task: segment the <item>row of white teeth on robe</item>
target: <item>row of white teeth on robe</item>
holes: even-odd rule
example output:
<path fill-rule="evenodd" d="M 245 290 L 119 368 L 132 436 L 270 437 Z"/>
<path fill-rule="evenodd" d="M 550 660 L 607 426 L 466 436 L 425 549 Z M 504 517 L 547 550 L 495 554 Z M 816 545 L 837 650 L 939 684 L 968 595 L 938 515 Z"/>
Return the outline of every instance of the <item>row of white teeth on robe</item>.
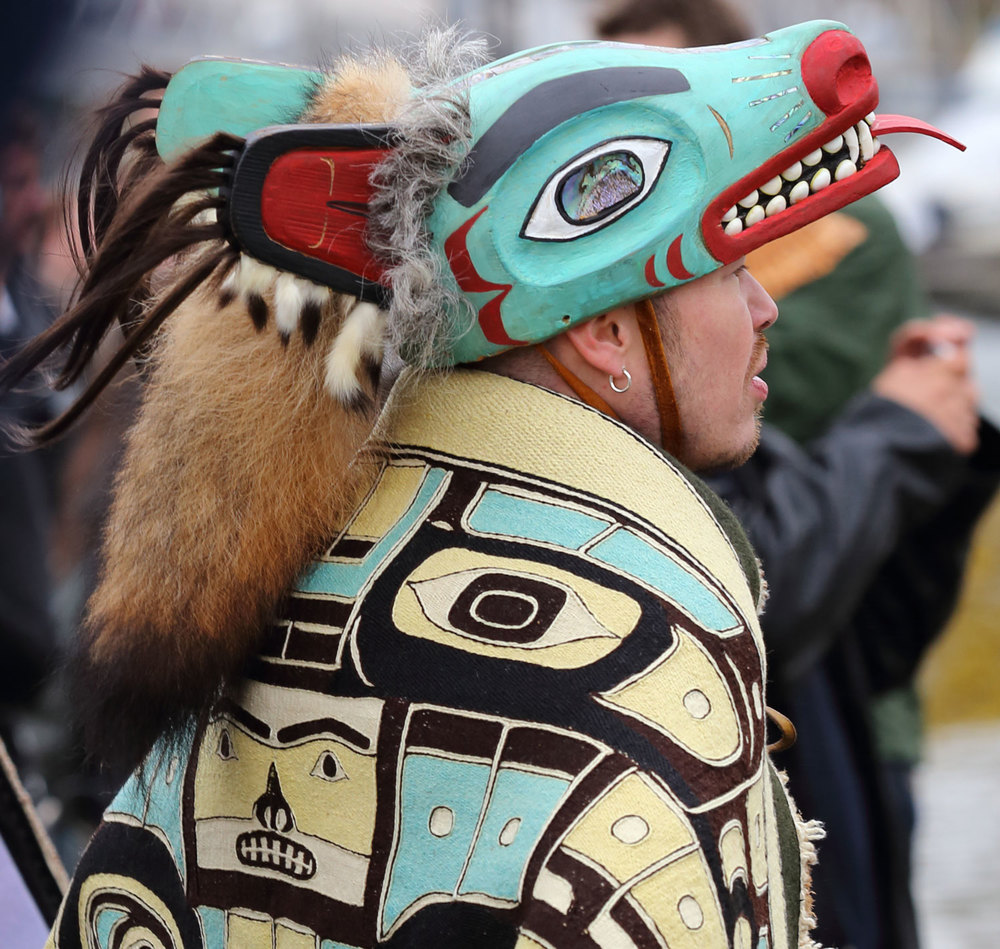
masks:
<path fill-rule="evenodd" d="M 721 221 L 727 235 L 734 236 L 771 216 L 778 214 L 807 197 L 858 172 L 880 149 L 880 142 L 873 136 L 871 127 L 876 115 L 870 112 L 863 120 L 795 163 L 783 172 L 753 191 L 728 210 Z"/>
<path fill-rule="evenodd" d="M 320 317 L 329 318 L 336 293 L 328 288 L 275 268 L 243 253 L 219 287 L 223 302 L 238 297 L 250 312 L 263 310 L 262 326 L 272 309 L 275 325 L 282 339 L 286 341 L 300 328 L 308 345 L 316 329 L 307 329 L 307 322 L 317 323 Z M 348 310 L 325 358 L 324 386 L 332 397 L 349 408 L 363 408 L 367 401 L 360 379 L 366 368 L 380 366 L 384 348 L 385 314 L 376 304 L 359 301 L 348 304 Z"/>

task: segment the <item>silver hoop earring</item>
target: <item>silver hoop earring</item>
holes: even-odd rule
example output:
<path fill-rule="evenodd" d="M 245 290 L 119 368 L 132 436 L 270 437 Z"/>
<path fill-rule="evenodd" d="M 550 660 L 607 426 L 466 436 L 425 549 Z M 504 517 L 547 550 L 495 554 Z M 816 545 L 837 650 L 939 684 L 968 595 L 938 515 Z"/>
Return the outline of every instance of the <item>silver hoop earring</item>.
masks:
<path fill-rule="evenodd" d="M 631 387 L 632 379 L 631 375 L 627 369 L 623 366 L 621 372 L 624 376 L 626 380 L 625 385 L 620 388 L 615 384 L 615 380 L 613 375 L 609 375 L 609 385 L 612 390 L 617 393 L 624 393 Z"/>

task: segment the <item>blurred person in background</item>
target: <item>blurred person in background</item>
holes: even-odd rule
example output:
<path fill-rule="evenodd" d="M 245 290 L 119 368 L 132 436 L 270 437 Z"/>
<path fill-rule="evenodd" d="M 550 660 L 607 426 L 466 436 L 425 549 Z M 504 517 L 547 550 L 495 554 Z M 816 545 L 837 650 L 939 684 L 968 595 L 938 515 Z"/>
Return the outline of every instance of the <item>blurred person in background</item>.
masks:
<path fill-rule="evenodd" d="M 30 454 L 13 450 L 9 439 L 12 430 L 45 422 L 54 413 L 50 395 L 39 385 L 27 386 L 0 396 L 0 596 L 0 637 L 4 658 L 0 672 L 0 734 L 20 764 L 24 750 L 16 730 L 21 714 L 36 701 L 44 677 L 51 671 L 57 641 L 51 611 L 51 585 L 48 558 L 49 529 L 56 496 L 56 453 L 51 450 Z M 6 359 L 27 340 L 47 327 L 52 317 L 33 274 L 48 202 L 41 176 L 42 144 L 37 120 L 24 106 L 9 107 L 6 120 L 0 127 L 0 359 Z"/>
<path fill-rule="evenodd" d="M 0 124 L 17 113 L 19 100 L 30 93 L 37 69 L 44 68 L 47 58 L 75 13 L 86 4 L 86 0 L 35 0 L 30 3 L 4 3 L 3 8 L 2 30 L 0 28 Z"/>
<path fill-rule="evenodd" d="M 58 674 L 65 642 L 73 635 L 94 577 L 94 558 L 122 432 L 130 416 L 124 385 L 116 385 L 79 434 L 39 451 L 27 452 L 14 445 L 17 431 L 49 422 L 64 404 L 37 374 L 16 389 L 0 395 L 0 641 L 4 659 L 0 667 L 0 735 L 66 866 L 73 867 L 109 798 L 105 780 L 83 761 L 62 676 Z M 66 301 L 68 251 L 57 235 L 64 222 L 42 179 L 41 119 L 25 104 L 11 105 L 0 139 L 0 361 L 5 360 L 52 322 L 55 304 Z"/>
<path fill-rule="evenodd" d="M 820 942 L 858 949 L 913 949 L 918 943 L 910 887 L 910 846 L 915 815 L 908 781 L 920 747 L 920 718 L 913 678 L 925 649 L 942 630 L 955 604 L 972 529 L 1000 482 L 1000 435 L 978 417 L 975 388 L 969 375 L 970 324 L 947 316 L 929 319 L 914 260 L 901 240 L 891 216 L 878 199 L 870 196 L 747 255 L 749 268 L 780 304 L 781 318 L 769 332 L 768 398 L 760 448 L 743 468 L 708 480 L 735 509 L 763 563 L 771 594 L 761 621 L 769 656 L 769 687 L 772 705 L 790 714 L 798 730 L 798 743 L 778 757 L 807 813 L 825 822 L 827 832 L 815 878 Z M 736 42 L 754 35 L 737 10 L 721 0 L 628 0 L 609 9 L 596 25 L 602 39 L 676 46 L 697 46 Z"/>

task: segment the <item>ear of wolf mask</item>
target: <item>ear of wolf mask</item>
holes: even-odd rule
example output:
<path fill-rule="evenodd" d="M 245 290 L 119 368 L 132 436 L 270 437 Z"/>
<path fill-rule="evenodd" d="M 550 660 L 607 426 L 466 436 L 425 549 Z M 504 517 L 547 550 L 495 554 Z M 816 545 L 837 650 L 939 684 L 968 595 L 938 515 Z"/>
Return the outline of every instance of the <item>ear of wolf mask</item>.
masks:
<path fill-rule="evenodd" d="M 173 74 L 165 90 L 158 114 L 156 132 L 157 151 L 163 160 L 170 163 L 220 130 L 244 138 L 266 126 L 295 123 L 306 108 L 314 91 L 325 79 L 320 71 L 280 64 L 207 57 L 192 60 Z"/>
<path fill-rule="evenodd" d="M 254 258 L 363 300 L 380 304 L 388 300 L 383 267 L 368 250 L 365 238 L 369 203 L 373 190 L 369 182 L 373 170 L 393 144 L 395 132 L 388 126 L 337 125 L 300 125 L 270 127 L 250 136 L 237 162 L 228 196 L 229 225 L 236 243 Z"/>

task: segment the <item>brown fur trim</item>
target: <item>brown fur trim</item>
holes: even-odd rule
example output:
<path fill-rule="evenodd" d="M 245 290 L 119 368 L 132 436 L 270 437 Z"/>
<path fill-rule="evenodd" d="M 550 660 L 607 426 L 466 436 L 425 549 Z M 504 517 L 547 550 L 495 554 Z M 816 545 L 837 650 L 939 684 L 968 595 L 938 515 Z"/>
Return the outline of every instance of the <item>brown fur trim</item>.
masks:
<path fill-rule="evenodd" d="M 129 360 L 144 350 L 165 320 L 192 291 L 226 264 L 227 252 L 224 247 L 202 256 L 185 274 L 184 278 L 171 285 L 170 291 L 152 306 L 145 318 L 140 321 L 90 380 L 84 390 L 60 415 L 30 433 L 28 439 L 35 444 L 44 445 L 59 439 L 112 382 Z"/>
<path fill-rule="evenodd" d="M 385 121 L 395 117 L 408 102 L 411 90 L 409 79 L 402 65 L 390 56 L 373 54 L 365 60 L 346 58 L 338 62 L 325 82 L 316 92 L 302 119 L 306 122 L 329 123 L 359 123 Z"/>
<path fill-rule="evenodd" d="M 276 334 L 257 334 L 239 306 L 217 313 L 214 295 L 205 290 L 182 305 L 163 334 L 139 420 L 131 432 L 106 535 L 104 575 L 90 605 L 75 683 L 90 744 L 133 766 L 163 729 L 176 729 L 213 702 L 240 673 L 274 607 L 307 561 L 328 541 L 344 513 L 352 507 L 361 473 L 349 464 L 371 430 L 372 418 L 343 410 L 325 393 L 323 357 L 344 314 L 342 298 L 323 316 L 320 346 L 308 348 L 298 337 L 283 345 Z"/>

